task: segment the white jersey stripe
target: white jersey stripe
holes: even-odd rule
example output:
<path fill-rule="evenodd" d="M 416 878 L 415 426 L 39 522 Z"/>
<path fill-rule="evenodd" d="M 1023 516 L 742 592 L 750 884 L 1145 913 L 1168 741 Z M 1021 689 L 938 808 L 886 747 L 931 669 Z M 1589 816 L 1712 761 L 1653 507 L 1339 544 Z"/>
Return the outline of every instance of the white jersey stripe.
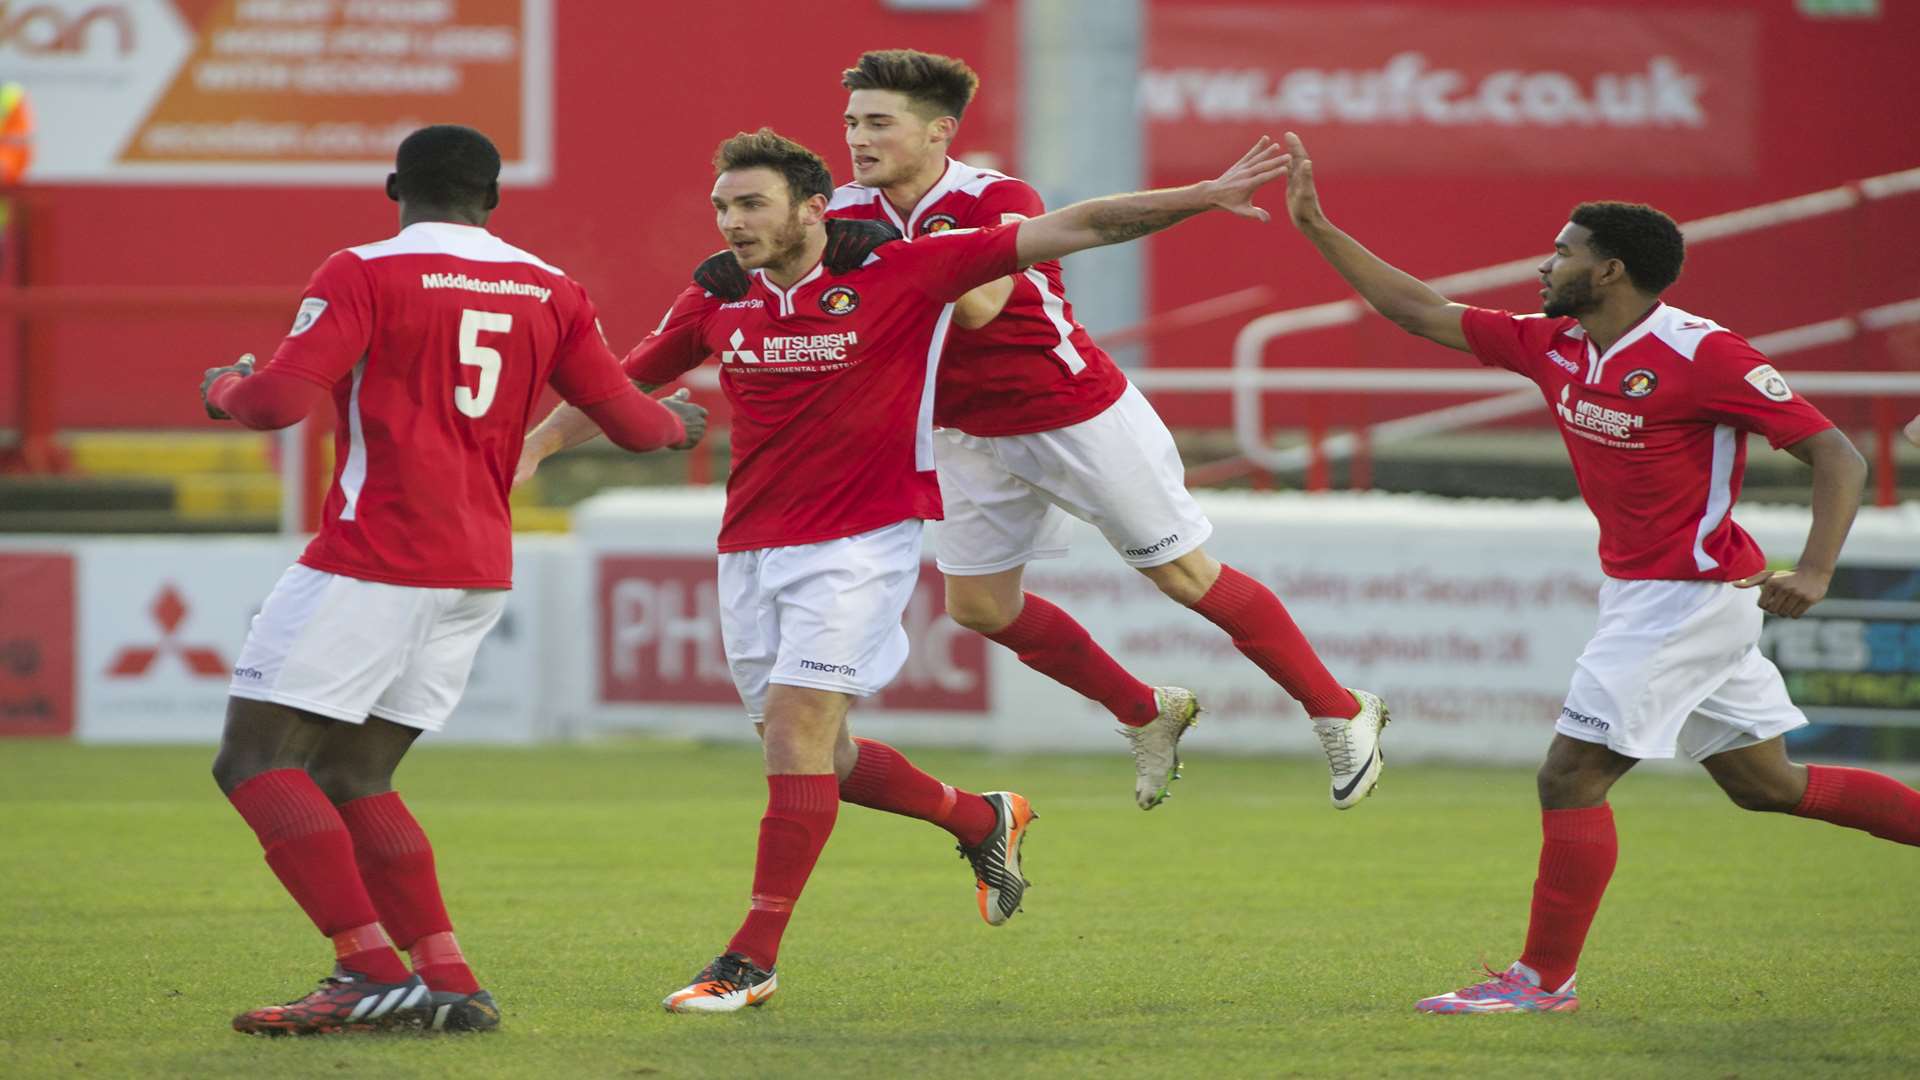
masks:
<path fill-rule="evenodd" d="M 367 467 L 367 447 L 364 435 L 360 402 L 360 395 L 366 367 L 365 357 L 354 366 L 348 406 L 349 448 L 338 482 L 345 500 L 339 520 L 346 521 L 356 520 L 357 502 L 366 477 Z"/>
<path fill-rule="evenodd" d="M 1071 341 L 1073 326 L 1065 317 L 1063 298 L 1052 292 L 1044 275 L 1037 269 L 1029 267 L 1023 275 L 1038 288 L 1042 301 L 1042 309 L 1058 335 L 1058 342 L 1050 351 L 1064 363 L 1070 373 L 1080 373 L 1087 365 Z"/>
<path fill-rule="evenodd" d="M 1732 503 L 1730 482 L 1739 434 L 1729 425 L 1715 425 L 1713 433 L 1713 455 L 1710 469 L 1708 498 L 1703 516 L 1697 528 L 1693 554 L 1697 569 L 1703 572 L 1717 568 L 1720 564 L 1704 550 L 1704 540 L 1715 531 L 1728 514 Z"/>
<path fill-rule="evenodd" d="M 442 222 L 420 222 L 409 226 L 390 239 L 347 249 L 365 261 L 404 255 L 441 254 L 477 262 L 528 264 L 564 277 L 563 272 L 533 255 L 509 244 L 481 227 Z"/>
<path fill-rule="evenodd" d="M 955 306 L 950 303 L 943 307 L 932 333 L 927 354 L 925 378 L 915 428 L 915 467 L 917 471 L 929 471 L 935 468 L 932 437 L 932 423 L 938 367 L 945 345 Z"/>

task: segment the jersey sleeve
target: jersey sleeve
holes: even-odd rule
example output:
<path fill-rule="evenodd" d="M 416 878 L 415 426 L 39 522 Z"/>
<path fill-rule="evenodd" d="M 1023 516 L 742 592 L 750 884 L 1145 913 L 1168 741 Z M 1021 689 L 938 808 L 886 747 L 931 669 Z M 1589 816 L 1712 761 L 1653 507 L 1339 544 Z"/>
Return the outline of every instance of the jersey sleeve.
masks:
<path fill-rule="evenodd" d="M 655 329 L 629 352 L 622 363 L 625 374 L 634 381 L 655 385 L 668 383 L 701 364 L 711 352 L 704 341 L 704 329 L 707 318 L 721 302 L 696 284 L 682 292 Z"/>
<path fill-rule="evenodd" d="M 961 223 L 969 227 L 983 228 L 1038 216 L 1047 212 L 1044 203 L 1037 191 L 1023 181 L 1011 178 L 993 183 L 985 188 L 975 202 L 969 220 Z"/>
<path fill-rule="evenodd" d="M 919 290 L 942 303 L 951 302 L 980 285 L 1019 271 L 1017 252 L 1018 223 L 982 229 L 931 234 L 913 242 L 895 241 L 877 249 L 882 259 L 895 265 L 896 271 L 907 275 Z"/>
<path fill-rule="evenodd" d="M 1694 356 L 1698 401 L 1704 413 L 1715 421 L 1765 436 L 1774 449 L 1791 445 L 1834 426 L 1819 410 L 1792 389 L 1762 353 L 1736 334 L 1722 331 L 1704 338 Z"/>
<path fill-rule="evenodd" d="M 269 368 L 329 387 L 350 372 L 366 353 L 371 341 L 375 306 L 373 282 L 365 261 L 349 251 L 336 252 L 314 273 L 302 295 L 292 328 L 274 353 Z"/>
<path fill-rule="evenodd" d="M 628 390 L 630 385 L 624 376 L 619 361 L 606 343 L 594 306 L 583 290 L 579 290 L 577 306 L 548 379 L 550 385 L 570 404 L 583 409 L 607 400 Z"/>
<path fill-rule="evenodd" d="M 1462 316 L 1462 328 L 1471 352 L 1483 365 L 1503 368 L 1531 378 L 1535 377 L 1539 360 L 1553 332 L 1554 321 L 1538 315 L 1522 316 L 1499 310 L 1467 307 Z"/>

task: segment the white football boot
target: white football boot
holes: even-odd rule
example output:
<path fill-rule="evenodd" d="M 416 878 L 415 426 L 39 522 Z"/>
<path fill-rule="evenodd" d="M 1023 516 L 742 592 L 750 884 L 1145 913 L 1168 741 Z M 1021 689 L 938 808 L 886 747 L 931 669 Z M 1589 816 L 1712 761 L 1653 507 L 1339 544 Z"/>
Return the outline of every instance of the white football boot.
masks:
<path fill-rule="evenodd" d="M 1136 803 L 1142 810 L 1151 810 L 1169 797 L 1170 784 L 1180 777 L 1181 761 L 1176 748 L 1184 733 L 1197 722 L 1201 710 L 1192 691 L 1183 687 L 1154 687 L 1155 700 L 1159 710 L 1158 715 L 1146 725 L 1121 727 L 1118 731 L 1128 739 L 1136 770 Z"/>
<path fill-rule="evenodd" d="M 1361 707 L 1354 717 L 1313 717 L 1314 730 L 1327 756 L 1331 774 L 1330 795 L 1336 809 L 1350 809 L 1373 792 L 1383 770 L 1383 757 L 1379 745 L 1381 732 L 1390 722 L 1389 710 L 1381 698 L 1369 692 L 1349 690 Z"/>

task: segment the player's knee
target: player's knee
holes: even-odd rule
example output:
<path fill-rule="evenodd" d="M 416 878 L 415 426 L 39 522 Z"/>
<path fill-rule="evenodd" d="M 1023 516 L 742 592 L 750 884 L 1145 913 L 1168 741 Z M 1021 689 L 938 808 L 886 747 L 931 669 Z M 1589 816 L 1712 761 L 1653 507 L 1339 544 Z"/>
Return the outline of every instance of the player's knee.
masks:
<path fill-rule="evenodd" d="M 212 777 L 223 793 L 231 795 L 234 790 L 251 778 L 276 767 L 276 763 L 272 755 L 250 751 L 245 748 L 223 743 L 211 766 Z"/>
<path fill-rule="evenodd" d="M 1205 596 L 1219 576 L 1221 566 L 1199 550 L 1160 566 L 1140 568 L 1143 575 L 1149 578 L 1163 594 L 1184 606 L 1192 607 Z"/>
<path fill-rule="evenodd" d="M 990 592 L 983 590 L 949 589 L 947 595 L 947 613 L 954 622 L 967 629 L 982 634 L 992 634 L 1004 629 L 1017 618 L 1017 610 L 1011 610 Z"/>
<path fill-rule="evenodd" d="M 1741 809 L 1758 812 L 1787 813 L 1795 809 L 1799 801 L 1799 794 L 1792 791 L 1785 784 L 1772 783 L 1756 778 L 1742 778 L 1738 780 L 1721 780 L 1721 787 L 1732 802 Z"/>
<path fill-rule="evenodd" d="M 390 774 L 380 770 L 369 770 L 356 763 L 317 761 L 309 765 L 308 770 L 315 784 L 332 803 L 339 805 L 390 790 Z"/>
<path fill-rule="evenodd" d="M 1536 786 L 1540 804 L 1543 809 L 1570 809 L 1599 805 L 1605 798 L 1608 785 L 1584 772 L 1556 767 L 1548 762 L 1536 773 Z"/>

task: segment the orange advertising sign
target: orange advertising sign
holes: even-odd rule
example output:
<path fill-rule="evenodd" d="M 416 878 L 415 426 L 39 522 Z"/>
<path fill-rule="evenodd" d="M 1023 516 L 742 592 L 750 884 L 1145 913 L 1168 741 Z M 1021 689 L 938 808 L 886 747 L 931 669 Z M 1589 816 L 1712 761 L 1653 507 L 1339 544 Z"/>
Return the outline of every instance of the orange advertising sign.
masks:
<path fill-rule="evenodd" d="M 551 0 L 0 0 L 0 69 L 27 86 L 41 119 L 29 181 L 363 183 L 383 176 L 403 135 L 428 123 L 464 123 L 486 132 L 502 150 L 506 182 L 541 183 L 551 171 Z"/>

